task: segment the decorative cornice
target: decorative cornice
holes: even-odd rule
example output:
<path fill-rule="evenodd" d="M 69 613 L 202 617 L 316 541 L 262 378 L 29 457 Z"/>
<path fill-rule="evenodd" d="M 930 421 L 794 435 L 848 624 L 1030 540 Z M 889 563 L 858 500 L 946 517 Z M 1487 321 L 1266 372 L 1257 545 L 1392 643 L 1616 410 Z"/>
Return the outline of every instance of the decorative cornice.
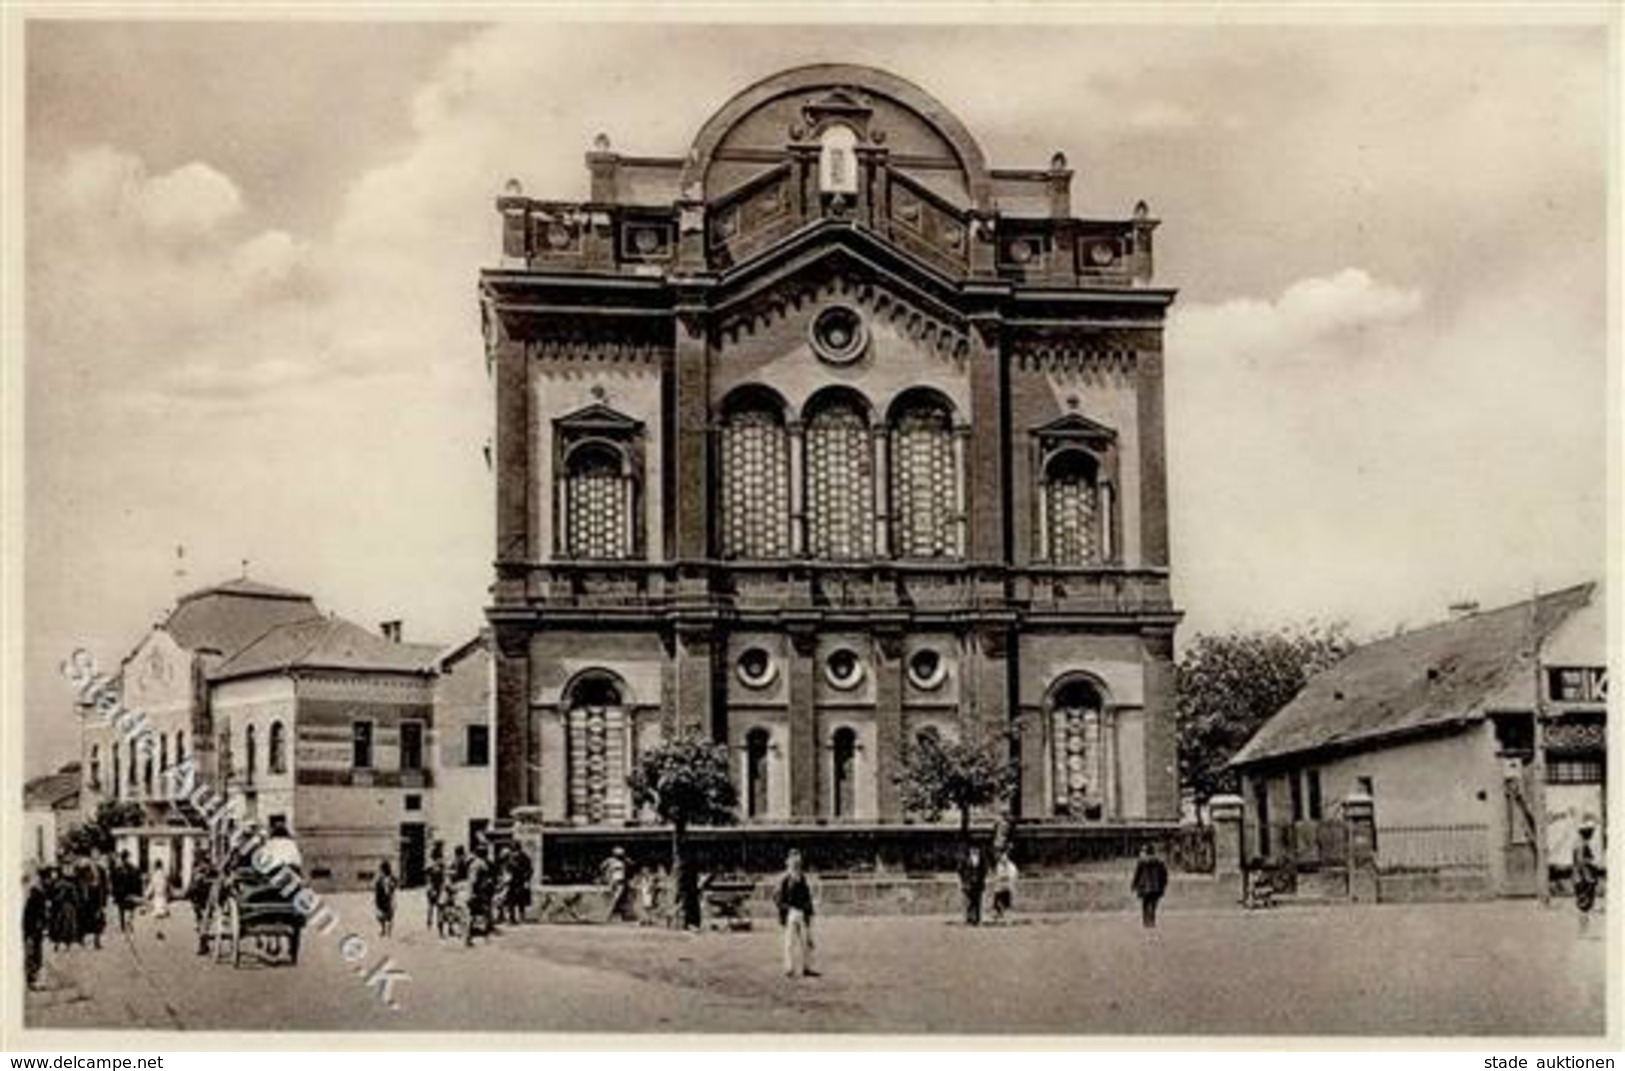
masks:
<path fill-rule="evenodd" d="M 843 270 L 828 274 L 817 273 L 788 280 L 723 316 L 718 322 L 718 338 L 722 346 L 733 345 L 811 306 L 838 299 L 858 306 L 877 321 L 888 324 L 916 344 L 957 361 L 967 358 L 970 342 L 964 323 L 926 310 L 901 296 L 896 290 L 877 281 L 862 280 Z"/>

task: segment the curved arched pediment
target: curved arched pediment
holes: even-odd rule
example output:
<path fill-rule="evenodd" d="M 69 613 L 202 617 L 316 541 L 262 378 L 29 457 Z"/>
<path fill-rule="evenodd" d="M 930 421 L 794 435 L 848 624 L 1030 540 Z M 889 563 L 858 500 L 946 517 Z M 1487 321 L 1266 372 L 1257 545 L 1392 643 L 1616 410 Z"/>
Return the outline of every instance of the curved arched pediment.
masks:
<path fill-rule="evenodd" d="M 992 211 L 992 185 L 983 153 L 966 127 L 945 106 L 913 83 L 878 69 L 855 65 L 828 64 L 791 69 L 754 84 L 732 98 L 704 124 L 693 142 L 682 171 L 680 187 L 686 198 L 713 200 L 748 183 L 787 158 L 796 145 L 816 152 L 820 137 L 833 126 L 849 127 L 859 144 L 888 151 L 895 167 L 931 192 L 959 208 Z"/>

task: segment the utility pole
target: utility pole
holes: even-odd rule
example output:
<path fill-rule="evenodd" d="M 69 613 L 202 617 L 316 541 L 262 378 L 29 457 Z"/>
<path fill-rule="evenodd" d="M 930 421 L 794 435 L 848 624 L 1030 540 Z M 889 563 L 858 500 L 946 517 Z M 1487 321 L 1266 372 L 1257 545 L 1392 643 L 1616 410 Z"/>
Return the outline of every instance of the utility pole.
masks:
<path fill-rule="evenodd" d="M 1531 800 L 1534 817 L 1534 834 L 1536 885 L 1538 900 L 1543 908 L 1550 905 L 1550 864 L 1548 848 L 1546 732 L 1545 683 L 1541 655 L 1542 644 L 1538 614 L 1538 584 L 1530 605 L 1530 626 L 1531 634 L 1530 653 L 1533 681 L 1533 743 Z"/>

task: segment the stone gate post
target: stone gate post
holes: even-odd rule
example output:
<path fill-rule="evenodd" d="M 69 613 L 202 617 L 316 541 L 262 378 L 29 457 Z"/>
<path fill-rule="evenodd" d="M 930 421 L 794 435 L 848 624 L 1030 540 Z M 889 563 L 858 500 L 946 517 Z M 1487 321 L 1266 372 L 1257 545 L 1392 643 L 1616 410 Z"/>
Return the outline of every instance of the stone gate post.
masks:
<path fill-rule="evenodd" d="M 1376 902 L 1378 895 L 1374 801 L 1370 796 L 1362 793 L 1354 793 L 1344 799 L 1342 809 L 1348 835 L 1348 883 L 1349 897 L 1352 902 Z"/>

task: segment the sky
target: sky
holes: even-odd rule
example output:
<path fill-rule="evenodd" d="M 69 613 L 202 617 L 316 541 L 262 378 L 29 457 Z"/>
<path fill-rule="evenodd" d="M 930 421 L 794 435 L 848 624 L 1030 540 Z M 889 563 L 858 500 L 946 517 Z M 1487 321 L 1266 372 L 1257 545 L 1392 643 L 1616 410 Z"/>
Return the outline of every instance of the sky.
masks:
<path fill-rule="evenodd" d="M 1174 594 L 1187 616 L 1181 634 L 1340 620 L 1367 636 L 1440 619 L 1451 601 L 1504 602 L 1603 575 L 1607 523 L 1607 39 L 1596 27 L 1226 27 L 303 23 L 32 21 L 26 31 L 25 609 L 26 753 L 31 772 L 72 757 L 76 732 L 58 662 L 77 646 L 114 665 L 186 590 L 241 575 L 314 593 L 322 607 L 364 623 L 403 617 L 410 641 L 458 643 L 480 627 L 492 556 L 493 488 L 482 455 L 493 413 L 476 308 L 477 273 L 499 254 L 495 196 L 511 175 L 536 197 L 585 197 L 584 153 L 599 131 L 629 155 L 681 155 L 704 120 L 738 90 L 789 65 L 836 61 L 879 65 L 924 87 L 967 123 L 993 167 L 1042 167 L 1059 148 L 1074 166 L 1074 213 L 1122 219 L 1142 197 L 1158 217 L 1157 282 L 1180 290 L 1165 339 Z"/>

